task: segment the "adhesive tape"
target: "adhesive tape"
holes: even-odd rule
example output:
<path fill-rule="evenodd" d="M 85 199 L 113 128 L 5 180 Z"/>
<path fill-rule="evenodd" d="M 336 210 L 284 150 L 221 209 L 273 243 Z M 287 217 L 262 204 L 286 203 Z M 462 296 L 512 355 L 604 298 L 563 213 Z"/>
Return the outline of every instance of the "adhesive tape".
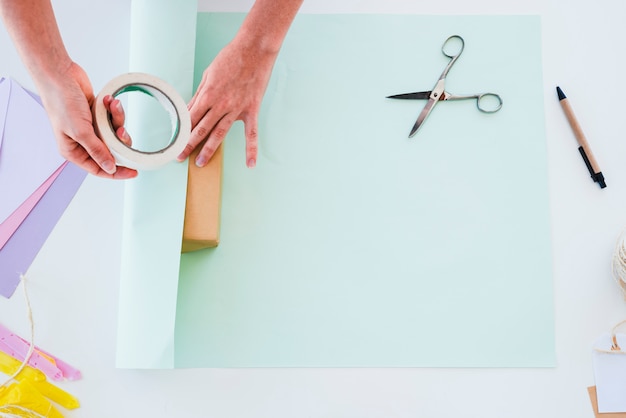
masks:
<path fill-rule="evenodd" d="M 174 160 L 184 149 L 188 142 L 191 129 L 191 122 L 186 103 L 173 87 L 157 77 L 142 73 L 127 73 L 114 78 L 105 85 L 96 99 L 92 110 L 94 127 L 96 133 L 105 143 L 115 158 L 118 165 L 140 170 L 151 170 L 156 169 Z M 138 91 L 149 95 L 156 99 L 167 112 L 170 118 L 172 129 L 172 138 L 166 147 L 157 151 L 146 152 L 131 148 L 118 139 L 111 123 L 110 114 L 104 106 L 103 99 L 106 95 L 117 96 L 124 92 Z"/>

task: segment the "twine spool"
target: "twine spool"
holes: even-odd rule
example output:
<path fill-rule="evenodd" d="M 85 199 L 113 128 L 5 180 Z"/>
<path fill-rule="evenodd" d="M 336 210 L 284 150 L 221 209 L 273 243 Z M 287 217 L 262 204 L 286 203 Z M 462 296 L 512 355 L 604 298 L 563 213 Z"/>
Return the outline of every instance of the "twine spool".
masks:
<path fill-rule="evenodd" d="M 612 265 L 612 273 L 615 280 L 619 286 L 626 300 L 626 235 L 623 230 L 617 241 L 615 249 L 613 256 Z"/>

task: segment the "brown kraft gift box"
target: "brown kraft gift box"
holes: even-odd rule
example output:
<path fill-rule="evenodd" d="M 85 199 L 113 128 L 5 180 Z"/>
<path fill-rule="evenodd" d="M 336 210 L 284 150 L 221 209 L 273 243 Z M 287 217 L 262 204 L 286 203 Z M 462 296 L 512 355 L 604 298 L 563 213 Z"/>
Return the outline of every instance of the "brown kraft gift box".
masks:
<path fill-rule="evenodd" d="M 182 253 L 189 252 L 212 247 L 216 247 L 219 243 L 222 177 L 223 165 L 223 148 L 221 144 L 206 166 L 201 168 L 196 166 L 194 160 L 202 147 L 198 146 L 189 157 L 189 164 L 186 205 L 183 232 Z"/>

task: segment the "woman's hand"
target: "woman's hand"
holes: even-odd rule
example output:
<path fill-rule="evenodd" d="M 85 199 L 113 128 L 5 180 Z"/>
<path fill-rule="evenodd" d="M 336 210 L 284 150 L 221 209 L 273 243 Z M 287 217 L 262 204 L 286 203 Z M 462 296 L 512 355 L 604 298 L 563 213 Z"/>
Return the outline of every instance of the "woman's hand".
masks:
<path fill-rule="evenodd" d="M 51 122 L 60 153 L 63 157 L 89 172 L 100 177 L 123 179 L 133 178 L 137 175 L 137 171 L 126 167 L 116 166 L 114 158 L 102 140 L 94 132 L 91 107 L 95 99 L 91 85 L 87 76 L 80 66 L 73 62 L 64 75 L 46 84 L 40 89 L 41 97 Z M 114 125 L 120 138 L 124 138 L 126 133 L 123 127 L 124 119 L 124 113 L 118 100 L 110 100 L 109 105 L 112 115 Z"/>
<path fill-rule="evenodd" d="M 223 49 L 205 71 L 201 83 L 188 106 L 191 115 L 192 131 L 189 143 L 183 152 L 179 155 L 178 160 L 182 161 L 190 155 L 194 148 L 206 140 L 195 161 L 196 165 L 205 166 L 224 139 L 235 121 L 242 120 L 245 126 L 246 148 L 246 165 L 251 168 L 256 165 L 258 146 L 258 113 L 272 70 L 276 54 L 263 52 L 253 47 L 245 45 L 236 39 Z"/>
<path fill-rule="evenodd" d="M 234 39 L 221 51 L 205 71 L 198 89 L 188 105 L 191 115 L 192 131 L 189 143 L 185 149 L 178 157 L 179 162 L 188 157 L 194 149 L 206 140 L 195 160 L 196 165 L 204 166 L 215 152 L 236 120 L 242 120 L 245 126 L 246 148 L 246 165 L 251 168 L 256 165 L 258 149 L 258 116 L 262 99 L 268 84 L 275 61 L 285 36 L 303 0 L 256 0 Z"/>

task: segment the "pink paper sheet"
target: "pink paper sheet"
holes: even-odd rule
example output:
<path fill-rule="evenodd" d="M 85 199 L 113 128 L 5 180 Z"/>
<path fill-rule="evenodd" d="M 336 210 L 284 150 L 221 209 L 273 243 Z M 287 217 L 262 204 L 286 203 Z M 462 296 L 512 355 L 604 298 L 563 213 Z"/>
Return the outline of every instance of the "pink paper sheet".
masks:
<path fill-rule="evenodd" d="M 59 167 L 38 189 L 3 222 L 0 225 L 0 251 L 19 227 L 50 187 L 67 163 L 67 162 Z"/>

